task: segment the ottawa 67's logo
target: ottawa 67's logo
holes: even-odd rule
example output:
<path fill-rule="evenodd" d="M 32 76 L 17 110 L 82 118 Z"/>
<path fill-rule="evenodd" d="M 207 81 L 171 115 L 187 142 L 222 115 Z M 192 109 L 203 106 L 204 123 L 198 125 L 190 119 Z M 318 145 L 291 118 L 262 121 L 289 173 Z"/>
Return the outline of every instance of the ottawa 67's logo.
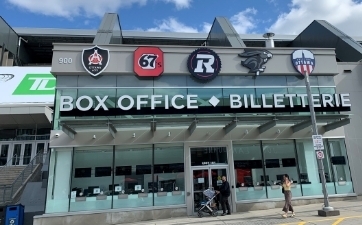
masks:
<path fill-rule="evenodd" d="M 160 76 L 163 72 L 164 68 L 163 61 L 163 53 L 161 49 L 157 47 L 138 47 L 134 53 L 134 71 L 138 76 L 147 77 L 155 77 Z"/>

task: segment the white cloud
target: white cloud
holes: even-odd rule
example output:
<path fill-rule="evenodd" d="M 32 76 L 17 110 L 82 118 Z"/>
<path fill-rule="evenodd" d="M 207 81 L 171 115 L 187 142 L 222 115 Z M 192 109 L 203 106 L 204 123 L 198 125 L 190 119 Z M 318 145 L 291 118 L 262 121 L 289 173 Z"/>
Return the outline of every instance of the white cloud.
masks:
<path fill-rule="evenodd" d="M 6 0 L 7 2 L 20 8 L 31 12 L 49 16 L 54 16 L 70 18 L 77 16 L 84 16 L 88 17 L 97 16 L 103 16 L 107 12 L 115 12 L 119 9 L 123 7 L 128 7 L 136 4 L 141 6 L 146 5 L 149 0 Z M 164 2 L 169 3 L 173 3 L 177 9 L 181 9 L 190 7 L 192 0 L 161 0 Z"/>
<path fill-rule="evenodd" d="M 147 31 L 160 32 L 177 32 L 190 33 L 207 32 L 210 30 L 211 24 L 208 23 L 204 23 L 201 27 L 201 29 L 200 29 L 185 25 L 184 23 L 179 22 L 176 18 L 170 17 L 170 18 L 162 20 L 163 21 L 156 21 L 157 26 L 152 28 L 147 29 Z"/>
<path fill-rule="evenodd" d="M 204 22 L 198 27 L 188 26 L 181 22 L 175 18 L 171 17 L 160 21 L 156 21 L 156 27 L 151 28 L 147 29 L 147 31 L 170 32 L 198 33 L 200 32 L 204 33 L 208 33 L 212 27 L 211 23 Z M 230 18 L 230 22 L 238 33 L 249 33 L 252 29 L 256 28 L 254 17 L 258 11 L 253 8 L 249 8 L 235 15 Z"/>
<path fill-rule="evenodd" d="M 230 18 L 230 21 L 233 26 L 237 32 L 243 34 L 251 32 L 255 27 L 256 29 L 256 22 L 254 18 L 257 12 L 257 10 L 253 8 L 247 8 L 246 10 L 242 11 L 235 15 Z"/>
<path fill-rule="evenodd" d="M 333 25 L 347 34 L 352 36 L 357 35 L 362 35 L 361 25 L 362 5 L 361 1 L 345 0 L 292 0 L 290 12 L 281 14 L 272 26 L 268 30 L 278 34 L 298 34 L 304 30 L 313 20 L 325 20 Z"/>
<path fill-rule="evenodd" d="M 163 0 L 164 2 L 171 3 L 175 4 L 176 8 L 179 9 L 189 8 L 191 6 L 192 0 Z"/>

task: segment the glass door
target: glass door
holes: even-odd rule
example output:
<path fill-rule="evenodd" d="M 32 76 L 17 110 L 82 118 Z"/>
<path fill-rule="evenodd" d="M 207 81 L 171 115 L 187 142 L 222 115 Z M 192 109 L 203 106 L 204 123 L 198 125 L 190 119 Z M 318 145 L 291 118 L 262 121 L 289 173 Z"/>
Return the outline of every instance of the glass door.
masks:
<path fill-rule="evenodd" d="M 192 170 L 193 195 L 192 193 L 193 199 L 193 208 L 195 213 L 197 211 L 201 203 L 209 201 L 206 197 L 203 192 L 208 189 L 211 189 L 215 191 L 220 189 L 219 188 L 222 184 L 222 176 L 228 177 L 227 166 L 207 166 L 203 167 L 193 167 Z M 219 195 L 214 198 L 214 203 L 216 203 L 216 207 L 221 211 L 220 197 Z"/>
<path fill-rule="evenodd" d="M 12 165 L 28 165 L 30 162 L 32 158 L 33 154 L 33 149 L 34 143 L 28 142 L 23 142 L 19 143 L 14 143 L 13 146 L 12 157 L 13 157 L 12 161 Z"/>
<path fill-rule="evenodd" d="M 1 144 L 0 142 L 0 166 L 5 166 L 9 159 L 9 148 L 10 144 L 4 144 L 6 143 Z"/>

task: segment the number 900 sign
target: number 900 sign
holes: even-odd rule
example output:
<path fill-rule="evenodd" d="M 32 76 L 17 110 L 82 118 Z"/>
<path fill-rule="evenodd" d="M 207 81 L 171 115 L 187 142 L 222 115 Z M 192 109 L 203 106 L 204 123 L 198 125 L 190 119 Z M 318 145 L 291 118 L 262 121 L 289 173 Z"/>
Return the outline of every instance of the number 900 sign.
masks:
<path fill-rule="evenodd" d="M 71 64 L 72 62 L 72 58 L 59 58 L 58 61 L 59 64 Z"/>

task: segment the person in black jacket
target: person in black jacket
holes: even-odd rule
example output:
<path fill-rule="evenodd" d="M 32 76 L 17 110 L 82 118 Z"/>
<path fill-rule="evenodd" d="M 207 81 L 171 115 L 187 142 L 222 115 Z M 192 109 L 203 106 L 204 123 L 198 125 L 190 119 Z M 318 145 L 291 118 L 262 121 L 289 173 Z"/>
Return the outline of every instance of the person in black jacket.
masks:
<path fill-rule="evenodd" d="M 226 176 L 223 176 L 222 179 L 223 182 L 221 186 L 220 187 L 219 191 L 216 191 L 221 194 L 221 203 L 223 212 L 222 216 L 229 215 L 231 214 L 230 207 L 228 199 L 230 196 L 230 187 L 229 183 L 226 179 Z M 226 210 L 227 208 L 227 212 L 226 214 Z"/>

